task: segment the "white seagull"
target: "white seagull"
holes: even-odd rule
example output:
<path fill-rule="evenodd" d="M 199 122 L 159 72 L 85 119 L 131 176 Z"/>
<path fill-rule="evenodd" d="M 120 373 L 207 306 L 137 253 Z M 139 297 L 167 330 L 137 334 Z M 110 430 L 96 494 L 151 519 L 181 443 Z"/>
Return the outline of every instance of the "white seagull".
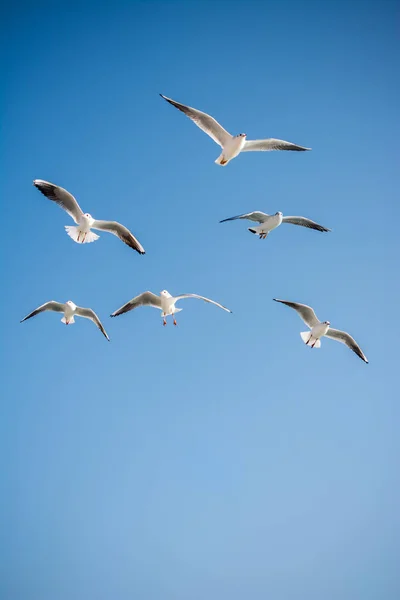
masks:
<path fill-rule="evenodd" d="M 222 148 L 222 152 L 219 157 L 215 160 L 215 163 L 222 166 L 226 165 L 241 152 L 282 150 L 293 151 L 305 151 L 312 149 L 301 146 L 283 140 L 271 138 L 256 140 L 247 140 L 245 132 L 237 135 L 233 136 L 224 129 L 214 118 L 207 114 L 198 110 L 175 101 L 161 94 L 160 96 L 185 114 L 201 129 L 207 134 Z"/>
<path fill-rule="evenodd" d="M 167 290 L 161 291 L 159 296 L 149 291 L 144 292 L 131 300 L 109 316 L 115 317 L 141 306 L 151 306 L 159 309 L 162 311 L 161 316 L 163 319 L 163 325 L 167 325 L 166 317 L 170 315 L 173 316 L 173 324 L 177 325 L 175 314 L 183 309 L 175 307 L 175 303 L 179 300 L 186 298 L 195 298 L 203 300 L 206 302 L 211 303 L 228 312 L 231 313 L 232 311 L 224 306 L 208 298 L 195 294 L 184 294 L 173 297 Z"/>
<path fill-rule="evenodd" d="M 273 216 L 259 211 L 255 211 L 222 220 L 220 223 L 240 219 L 245 219 L 256 222 L 260 224 L 258 227 L 248 228 L 248 230 L 254 234 L 259 235 L 259 239 L 265 239 L 269 233 L 283 223 L 289 223 L 316 230 L 322 232 L 328 232 L 331 230 L 322 226 L 311 220 L 301 216 L 283 216 L 283 212 L 276 212 Z"/>
<path fill-rule="evenodd" d="M 63 188 L 49 182 L 39 179 L 35 179 L 32 184 L 44 195 L 49 199 L 55 202 L 65 210 L 70 215 L 78 226 L 65 226 L 67 234 L 77 243 L 89 243 L 97 240 L 99 236 L 91 231 L 92 228 L 109 232 L 115 235 L 130 247 L 141 254 L 145 254 L 145 250 L 139 242 L 127 228 L 117 222 L 113 221 L 96 220 L 88 213 L 83 213 L 78 203 L 73 195 Z"/>
<path fill-rule="evenodd" d="M 313 348 L 320 348 L 321 344 L 320 338 L 325 336 L 345 344 L 364 361 L 368 364 L 368 361 L 361 349 L 352 337 L 346 332 L 331 328 L 329 321 L 320 322 L 316 316 L 315 312 L 310 306 L 294 302 L 284 301 L 285 300 L 273 299 L 276 301 L 284 304 L 296 310 L 303 322 L 309 327 L 311 331 L 303 332 L 299 333 L 305 344 Z"/>
<path fill-rule="evenodd" d="M 90 319 L 99 329 L 109 342 L 110 340 L 100 320 L 97 315 L 92 309 L 80 307 L 75 304 L 71 301 L 67 301 L 66 303 L 61 303 L 54 301 L 49 301 L 39 307 L 25 317 L 20 323 L 45 311 L 51 311 L 61 313 L 65 316 L 60 320 L 67 325 L 74 324 L 74 316 L 76 316 Z"/>

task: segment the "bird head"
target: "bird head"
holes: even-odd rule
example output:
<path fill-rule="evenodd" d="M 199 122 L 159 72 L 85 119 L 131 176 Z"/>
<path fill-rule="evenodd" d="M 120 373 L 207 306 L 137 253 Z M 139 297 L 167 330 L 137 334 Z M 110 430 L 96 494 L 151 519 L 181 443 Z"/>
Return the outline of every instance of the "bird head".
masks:
<path fill-rule="evenodd" d="M 277 216 L 283 216 L 283 213 L 279 211 L 275 213 Z"/>
<path fill-rule="evenodd" d="M 166 290 L 164 290 L 160 292 L 160 295 L 164 297 L 169 298 L 171 297 L 170 293 Z"/>
<path fill-rule="evenodd" d="M 244 138 L 246 138 L 247 134 L 243 133 L 239 133 L 237 137 Z"/>
<path fill-rule="evenodd" d="M 325 321 L 324 324 L 330 326 L 330 322 L 329 321 Z"/>
<path fill-rule="evenodd" d="M 66 303 L 66 305 L 68 305 L 71 309 L 75 309 L 76 305 L 72 301 L 68 300 Z"/>
<path fill-rule="evenodd" d="M 84 213 L 84 217 L 88 218 L 86 219 L 90 219 L 93 217 L 88 213 Z"/>

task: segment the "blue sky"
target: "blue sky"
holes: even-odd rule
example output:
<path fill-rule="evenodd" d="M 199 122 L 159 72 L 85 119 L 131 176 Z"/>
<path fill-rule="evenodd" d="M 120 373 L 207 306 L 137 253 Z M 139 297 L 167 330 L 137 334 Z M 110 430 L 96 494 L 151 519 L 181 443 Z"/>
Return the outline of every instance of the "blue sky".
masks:
<path fill-rule="evenodd" d="M 8 6 L 2 18 L 2 147 L 2 341 L 3 393 L 0 444 L 2 459 L 0 597 L 9 600 L 205 599 L 300 600 L 393 600 L 399 597 L 399 417 L 396 340 L 399 287 L 398 187 L 399 91 L 395 2 L 288 2 L 240 2 L 34 2 Z M 246 132 L 249 137 L 279 137 L 313 148 L 309 153 L 248 153 L 221 169 L 214 164 L 219 147 L 158 96 L 159 92 L 212 114 L 232 133 Z M 118 220 L 133 230 L 148 251 L 143 258 L 106 233 L 94 244 L 78 246 L 63 231 L 70 218 L 32 187 L 33 178 L 46 179 L 68 188 L 94 217 Z M 305 328 L 294 312 L 271 301 L 275 297 L 312 304 L 318 315 L 355 336 L 371 362 L 368 366 L 342 345 L 324 339 L 320 352 L 305 348 L 298 333 Z M 158 313 L 146 308 L 112 320 L 107 315 L 141 291 L 196 292 L 231 307 L 232 315 L 195 300 L 183 302 L 177 328 L 163 327 Z M 251 210 L 308 216 L 333 230 L 328 235 L 285 225 L 263 242 L 248 233 L 244 222 L 218 224 L 220 219 Z M 73 328 L 61 326 L 58 315 L 45 314 L 20 325 L 21 317 L 51 298 L 96 309 L 112 339 L 109 345 L 90 321 L 78 320 Z"/>

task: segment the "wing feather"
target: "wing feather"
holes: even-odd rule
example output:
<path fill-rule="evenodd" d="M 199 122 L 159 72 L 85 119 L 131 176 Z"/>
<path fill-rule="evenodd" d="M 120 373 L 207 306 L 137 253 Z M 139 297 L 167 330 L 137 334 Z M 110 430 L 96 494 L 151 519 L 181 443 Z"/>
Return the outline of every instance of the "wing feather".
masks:
<path fill-rule="evenodd" d="M 42 312 L 46 311 L 50 311 L 59 312 L 63 313 L 65 309 L 65 305 L 61 303 L 54 301 L 49 301 L 40 306 L 36 309 L 30 313 L 19 322 L 23 323 L 22 322 L 35 316 Z"/>
<path fill-rule="evenodd" d="M 293 143 L 282 140 L 271 138 L 260 140 L 246 140 L 241 152 L 254 151 L 271 151 L 275 150 L 298 151 L 307 151 L 312 149 L 310 148 L 300 146 Z"/>
<path fill-rule="evenodd" d="M 182 294 L 174 297 L 176 301 L 186 298 L 195 298 L 200 299 L 208 303 L 211 303 L 224 310 L 230 313 L 232 313 L 232 311 L 226 307 L 221 304 L 214 301 L 205 297 L 195 294 Z"/>
<path fill-rule="evenodd" d="M 343 343 L 359 356 L 364 362 L 369 363 L 366 357 L 359 346 L 351 335 L 346 332 L 340 330 L 329 328 L 327 333 L 324 335 L 327 337 Z"/>
<path fill-rule="evenodd" d="M 95 220 L 92 226 L 93 229 L 101 230 L 109 232 L 115 235 L 122 241 L 130 247 L 135 250 L 140 254 L 145 254 L 145 250 L 140 243 L 126 227 L 117 222 L 113 221 Z"/>
<path fill-rule="evenodd" d="M 110 339 L 97 315 L 93 310 L 89 308 L 85 308 L 77 306 L 75 312 L 76 315 L 81 317 L 90 319 L 98 328 L 102 333 L 109 342 L 111 340 Z"/>
<path fill-rule="evenodd" d="M 232 137 L 213 117 L 203 112 L 175 101 L 161 94 L 159 95 L 187 116 L 202 130 L 207 134 L 219 145 L 223 148 Z"/>
<path fill-rule="evenodd" d="M 292 302 L 276 299 L 273 300 L 284 304 L 297 311 L 297 312 L 303 321 L 307 326 L 311 328 L 320 323 L 314 311 L 310 306 L 298 303 Z"/>
<path fill-rule="evenodd" d="M 331 230 L 322 226 L 311 220 L 301 216 L 284 216 L 281 223 L 288 223 L 293 224 L 312 229 L 322 232 L 327 232 L 331 231 Z"/>
<path fill-rule="evenodd" d="M 267 214 L 262 212 L 256 211 L 248 213 L 239 215 L 229 218 L 225 219 L 219 222 L 221 223 L 238 219 L 245 219 L 260 223 L 262 223 L 270 216 Z"/>
<path fill-rule="evenodd" d="M 63 188 L 49 182 L 39 179 L 35 179 L 32 184 L 45 196 L 56 203 L 66 211 L 72 218 L 78 224 L 83 213 L 78 203 L 72 194 Z"/>
<path fill-rule="evenodd" d="M 115 317 L 130 311 L 140 306 L 152 306 L 156 308 L 161 309 L 161 298 L 150 291 L 146 291 L 132 299 L 114 312 L 109 316 Z"/>

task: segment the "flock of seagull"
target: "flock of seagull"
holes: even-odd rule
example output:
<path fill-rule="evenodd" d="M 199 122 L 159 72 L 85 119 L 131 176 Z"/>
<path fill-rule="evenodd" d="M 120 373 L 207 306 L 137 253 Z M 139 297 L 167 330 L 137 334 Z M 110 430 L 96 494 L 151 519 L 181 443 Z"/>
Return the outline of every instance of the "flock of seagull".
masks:
<path fill-rule="evenodd" d="M 65 226 L 66 232 L 74 242 L 82 244 L 96 241 L 99 237 L 93 230 L 109 232 L 117 236 L 120 240 L 140 254 L 145 254 L 144 248 L 130 230 L 120 223 L 114 221 L 96 220 L 91 214 L 83 212 L 74 196 L 64 188 L 40 179 L 34 179 L 33 184 L 43 195 L 63 208 L 76 224 Z M 242 133 L 232 136 L 210 115 L 180 103 L 160 94 L 162 98 L 189 117 L 199 128 L 207 134 L 220 146 L 222 151 L 215 161 L 217 165 L 225 166 L 242 152 L 282 150 L 291 151 L 307 151 L 311 149 L 286 141 L 272 138 L 256 140 L 247 140 L 246 134 Z M 303 342 L 312 348 L 319 348 L 323 336 L 345 344 L 364 361 L 368 363 L 367 358 L 351 335 L 343 331 L 331 328 L 329 321 L 319 321 L 314 311 L 310 306 L 285 300 L 274 299 L 275 301 L 293 308 L 308 327 L 309 331 L 300 333 Z M 146 291 L 137 296 L 112 313 L 110 317 L 115 317 L 142 306 L 151 306 L 160 310 L 164 327 L 167 323 L 166 316 L 172 316 L 173 324 L 177 325 L 176 314 L 183 309 L 176 307 L 176 303 L 182 299 L 191 298 L 199 299 L 212 304 L 228 312 L 233 312 L 218 302 L 196 294 L 182 294 L 174 296 L 164 289 L 159 295 Z M 271 231 L 283 224 L 287 223 L 327 233 L 329 229 L 307 218 L 300 216 L 283 216 L 282 211 L 271 215 L 257 211 L 247 213 L 223 219 L 220 223 L 240 219 L 248 220 L 258 224 L 248 228 L 251 233 L 258 235 L 260 239 L 265 239 Z M 73 324 L 75 316 L 91 319 L 108 341 L 110 339 L 98 316 L 92 309 L 78 306 L 72 301 L 61 303 L 52 300 L 40 306 L 24 318 L 22 322 L 46 311 L 51 311 L 63 314 L 61 321 L 67 325 Z"/>

